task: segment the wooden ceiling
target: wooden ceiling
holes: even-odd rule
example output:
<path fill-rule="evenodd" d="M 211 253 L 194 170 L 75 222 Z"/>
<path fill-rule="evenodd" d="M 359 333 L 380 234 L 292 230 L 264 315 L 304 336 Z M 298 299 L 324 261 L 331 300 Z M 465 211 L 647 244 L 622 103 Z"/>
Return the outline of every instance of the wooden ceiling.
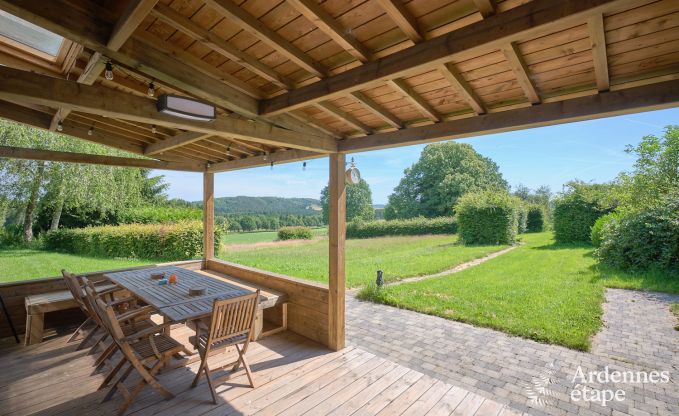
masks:
<path fill-rule="evenodd" d="M 61 120 L 63 133 L 150 157 L 170 169 L 221 171 L 320 157 L 329 153 L 369 150 L 674 106 L 679 100 L 679 3 L 675 0 L 347 0 L 57 0 L 0 0 L 0 8 L 68 39 L 68 48 L 57 64 L 26 53 L 13 45 L 0 45 L 0 117 L 54 130 Z M 218 119 L 212 122 L 186 121 L 155 112 L 155 98 L 164 93 L 176 93 L 211 102 L 218 107 Z M 104 79 L 104 66 L 109 60 L 114 66 L 114 80 Z M 146 95 L 151 81 L 156 89 L 154 97 Z"/>

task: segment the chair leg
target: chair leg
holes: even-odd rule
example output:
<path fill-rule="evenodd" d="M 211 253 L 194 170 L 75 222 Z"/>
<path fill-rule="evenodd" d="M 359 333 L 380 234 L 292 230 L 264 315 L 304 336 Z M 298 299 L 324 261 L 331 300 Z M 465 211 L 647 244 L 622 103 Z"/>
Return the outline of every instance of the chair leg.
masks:
<path fill-rule="evenodd" d="M 109 336 L 108 332 L 104 331 L 103 335 L 102 335 L 97 339 L 88 352 L 88 355 L 94 355 L 97 350 L 99 346 L 103 344 L 103 343 Z"/>
<path fill-rule="evenodd" d="M 97 359 L 93 365 L 94 367 L 95 365 L 95 372 L 97 372 L 102 368 L 108 358 L 109 359 L 115 352 L 117 347 L 116 346 L 115 342 L 112 342 L 100 355 Z"/>
<path fill-rule="evenodd" d="M 210 371 L 208 366 L 206 362 L 206 365 L 204 366 L 204 370 L 206 378 L 207 378 L 207 382 L 209 386 L 213 401 L 214 404 L 217 404 L 217 396 L 215 388 L 212 381 Z"/>
<path fill-rule="evenodd" d="M 98 331 L 100 326 L 96 326 L 90 330 L 88 334 L 84 337 L 77 347 L 76 350 L 77 351 L 84 349 L 85 347 Z"/>
<path fill-rule="evenodd" d="M 69 338 L 67 341 L 67 343 L 74 341 L 77 337 L 84 329 L 91 321 L 92 323 L 92 319 L 88 317 L 74 332 Z"/>
<path fill-rule="evenodd" d="M 195 377 L 191 385 L 192 388 L 195 388 L 197 386 L 201 373 L 206 365 L 208 355 L 207 350 L 201 358 L 201 362 Z"/>
<path fill-rule="evenodd" d="M 104 398 L 101 403 L 103 403 L 110 400 L 113 396 L 118 387 L 119 384 L 124 386 L 123 383 L 124 381 L 129 375 L 134 368 L 131 364 L 130 364 L 121 377 L 116 381 L 115 381 Z"/>
<path fill-rule="evenodd" d="M 119 362 L 115 365 L 107 375 L 98 388 L 98 390 L 100 390 L 106 387 L 110 381 L 114 378 L 117 373 L 122 367 L 126 361 L 124 357 L 122 357 Z"/>
<path fill-rule="evenodd" d="M 166 363 L 170 358 L 169 356 L 165 356 L 163 359 L 158 361 L 152 369 L 148 372 L 148 376 L 143 375 L 143 376 L 147 383 L 157 391 L 167 400 L 174 398 L 174 394 L 172 393 L 159 383 L 155 377 L 156 374 L 164 367 Z"/>
<path fill-rule="evenodd" d="M 256 388 L 254 383 L 253 378 L 249 364 L 246 358 L 245 359 L 245 354 L 244 350 L 242 351 L 236 344 L 236 348 L 237 350 L 239 355 L 239 359 L 242 363 L 249 381 L 252 388 Z"/>

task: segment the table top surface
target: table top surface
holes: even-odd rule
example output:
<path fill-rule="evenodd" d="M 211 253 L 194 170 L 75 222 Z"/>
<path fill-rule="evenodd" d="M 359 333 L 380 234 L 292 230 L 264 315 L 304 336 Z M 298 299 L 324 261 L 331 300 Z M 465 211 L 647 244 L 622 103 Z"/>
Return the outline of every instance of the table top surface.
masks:
<path fill-rule="evenodd" d="M 173 321 L 183 321 L 197 319 L 207 316 L 211 313 L 214 300 L 228 299 L 253 293 L 258 287 L 249 287 L 236 279 L 230 282 L 228 278 L 217 279 L 198 272 L 174 266 L 163 266 L 146 269 L 109 273 L 103 275 L 107 278 L 128 290 L 156 309 L 163 315 Z M 158 280 L 153 279 L 150 275 L 162 273 L 167 277 L 174 273 L 177 277 L 177 282 L 173 284 L 158 285 Z M 197 296 L 189 296 L 189 288 L 205 288 L 205 294 Z M 267 291 L 268 296 L 260 296 L 260 302 L 271 302 L 270 295 Z"/>

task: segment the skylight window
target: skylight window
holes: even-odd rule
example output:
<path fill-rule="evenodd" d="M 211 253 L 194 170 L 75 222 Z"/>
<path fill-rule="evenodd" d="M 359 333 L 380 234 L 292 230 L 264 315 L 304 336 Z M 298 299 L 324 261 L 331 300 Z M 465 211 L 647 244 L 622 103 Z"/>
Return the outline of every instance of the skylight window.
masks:
<path fill-rule="evenodd" d="M 17 17 L 0 10 L 0 35 L 11 40 L 38 51 L 53 57 L 57 56 L 64 39 L 63 37 L 49 31 Z"/>

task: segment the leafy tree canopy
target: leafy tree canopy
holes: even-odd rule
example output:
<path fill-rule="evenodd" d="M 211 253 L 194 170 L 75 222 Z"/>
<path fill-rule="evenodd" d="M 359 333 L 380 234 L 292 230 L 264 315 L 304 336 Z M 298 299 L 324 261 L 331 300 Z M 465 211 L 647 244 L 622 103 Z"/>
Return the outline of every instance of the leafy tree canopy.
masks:
<path fill-rule="evenodd" d="M 454 214 L 453 210 L 458 198 L 466 193 L 491 189 L 506 190 L 509 186 L 500 173 L 496 163 L 476 152 L 471 145 L 452 142 L 427 145 L 417 162 L 405 170 L 404 176 L 389 198 L 389 202 L 385 210 L 385 218 L 390 219 L 402 218 L 448 216 Z"/>
<path fill-rule="evenodd" d="M 363 220 L 371 220 L 375 218 L 375 212 L 372 201 L 372 193 L 368 184 L 363 178 L 357 185 L 347 185 L 346 190 L 346 218 L 348 222 L 356 219 Z M 321 201 L 323 220 L 326 224 L 328 220 L 328 205 L 329 191 L 327 185 L 321 192 Z"/>

